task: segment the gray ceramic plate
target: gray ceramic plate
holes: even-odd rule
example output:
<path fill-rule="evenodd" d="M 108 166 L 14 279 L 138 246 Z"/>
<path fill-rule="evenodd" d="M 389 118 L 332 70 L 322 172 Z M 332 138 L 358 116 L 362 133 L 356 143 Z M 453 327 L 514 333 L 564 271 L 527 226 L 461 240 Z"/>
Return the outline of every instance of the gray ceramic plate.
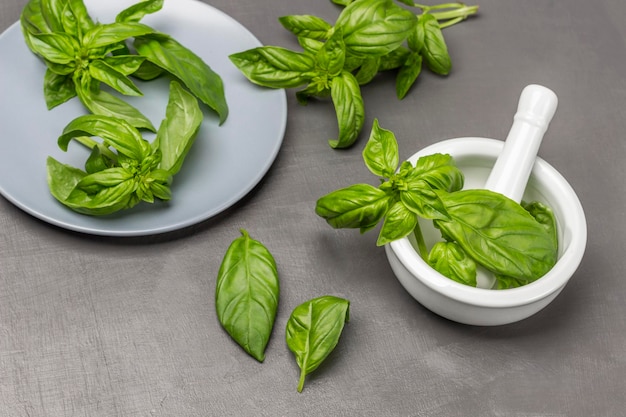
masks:
<path fill-rule="evenodd" d="M 44 64 L 29 51 L 23 40 L 19 23 L 14 24 L 0 36 L 0 176 L 0 193 L 11 202 L 33 216 L 60 227 L 91 234 L 117 236 L 134 236 L 155 234 L 179 229 L 207 219 L 229 208 L 254 188 L 270 168 L 282 143 L 287 118 L 286 97 L 284 90 L 263 89 L 250 83 L 228 59 L 229 54 L 260 46 L 260 42 L 241 24 L 217 9 L 195 0 L 166 1 L 163 10 L 145 17 L 142 22 L 170 35 L 204 59 L 223 79 L 230 111 L 227 121 L 219 127 L 216 115 L 206 108 L 203 125 L 183 168 L 177 175 L 172 186 L 173 199 L 167 203 L 141 204 L 131 209 L 107 217 L 91 217 L 75 213 L 60 204 L 50 195 L 46 181 L 46 157 L 51 156 L 62 162 L 82 168 L 88 152 L 73 142 L 66 153 L 57 148 L 56 139 L 68 122 L 86 112 L 76 98 L 48 112 L 43 97 Z M 125 98 L 141 110 L 157 127 L 164 116 L 167 101 L 169 80 L 165 79 L 138 84 L 144 93 L 142 98 Z M 87 0 L 86 5 L 92 17 L 103 23 L 114 22 L 115 14 L 139 0 Z"/>

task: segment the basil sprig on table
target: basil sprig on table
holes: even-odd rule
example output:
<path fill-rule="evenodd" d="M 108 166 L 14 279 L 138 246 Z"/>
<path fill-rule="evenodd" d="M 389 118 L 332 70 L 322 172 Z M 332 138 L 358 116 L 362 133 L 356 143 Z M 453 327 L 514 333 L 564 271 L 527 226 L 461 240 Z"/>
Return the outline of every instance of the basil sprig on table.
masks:
<path fill-rule="evenodd" d="M 169 73 L 184 83 L 191 92 L 219 115 L 220 123 L 226 119 L 228 110 L 221 78 L 195 54 L 165 34 L 159 33 L 152 28 L 139 22 L 145 15 L 159 11 L 163 5 L 163 0 L 147 0 L 131 6 L 118 14 L 115 22 L 105 24 L 93 22 L 82 0 L 30 0 L 21 13 L 20 21 L 26 43 L 33 52 L 42 58 L 47 67 L 44 79 L 44 95 L 47 107 L 51 109 L 77 96 L 89 111 L 95 114 L 124 119 L 135 127 L 155 130 L 150 120 L 137 109 L 122 99 L 100 88 L 104 84 L 125 96 L 141 96 L 142 92 L 130 77 L 134 76 L 144 80 L 152 79 L 164 73 Z M 132 54 L 128 43 L 133 39 L 138 54 Z"/>
<path fill-rule="evenodd" d="M 322 296 L 306 302 L 295 308 L 291 314 L 286 327 L 286 339 L 288 347 L 292 351 L 301 370 L 297 391 L 302 392 L 306 376 L 318 368 L 319 366 L 335 348 L 339 340 L 345 324 L 349 319 L 349 301 L 335 296 Z"/>
<path fill-rule="evenodd" d="M 142 201 L 169 200 L 171 196 L 170 185 L 173 177 L 180 169 L 193 143 L 203 118 L 197 99 L 180 86 L 178 82 L 172 80 L 166 114 L 152 143 L 144 139 L 136 128 L 124 120 L 102 115 L 86 115 L 76 118 L 67 125 L 58 140 L 59 147 L 66 152 L 70 142 L 74 140 L 92 149 L 83 170 L 62 163 L 51 157 L 47 161 L 47 180 L 52 195 L 60 202 L 76 212 L 91 215 L 105 215 L 130 208 Z M 101 137 L 101 142 L 92 138 Z"/>
<path fill-rule="evenodd" d="M 406 160 L 399 165 L 397 140 L 392 132 L 381 128 L 376 119 L 370 137 L 363 151 L 364 162 L 371 172 L 383 179 L 378 187 L 367 184 L 357 184 L 331 192 L 317 201 L 315 211 L 334 228 L 359 228 L 363 234 L 382 222 L 377 244 L 384 245 L 413 233 L 416 239 L 419 254 L 434 268 L 455 281 L 476 286 L 476 265 L 481 265 L 495 274 L 498 288 L 509 288 L 527 284 L 541 277 L 553 267 L 557 259 L 557 240 L 555 219 L 550 208 L 538 202 L 521 205 L 499 193 L 481 189 L 463 190 L 464 175 L 455 165 L 451 155 L 435 154 L 419 158 L 414 166 Z M 419 218 L 433 221 L 436 228 L 440 230 L 446 243 L 437 244 L 428 251 L 420 229 Z"/>
<path fill-rule="evenodd" d="M 459 3 L 448 3 L 436 6 L 426 6 L 407 1 L 400 2 L 422 10 L 419 15 L 398 5 L 392 0 L 342 0 L 333 2 L 345 6 L 333 25 L 318 17 L 310 15 L 294 15 L 279 17 L 280 23 L 297 37 L 303 51 L 299 52 L 276 46 L 263 46 L 231 55 L 230 59 L 251 82 L 270 88 L 293 88 L 302 87 L 296 94 L 298 101 L 304 105 L 312 98 L 330 97 L 334 105 L 338 124 L 338 137 L 329 141 L 332 148 L 346 148 L 354 143 L 363 128 L 365 110 L 360 87 L 372 81 L 380 71 L 397 70 L 396 92 L 399 99 L 404 98 L 420 74 L 424 61 L 429 69 L 438 74 L 445 75 L 451 71 L 451 61 L 441 29 L 461 21 L 477 12 L 477 6 L 469 6 Z"/>

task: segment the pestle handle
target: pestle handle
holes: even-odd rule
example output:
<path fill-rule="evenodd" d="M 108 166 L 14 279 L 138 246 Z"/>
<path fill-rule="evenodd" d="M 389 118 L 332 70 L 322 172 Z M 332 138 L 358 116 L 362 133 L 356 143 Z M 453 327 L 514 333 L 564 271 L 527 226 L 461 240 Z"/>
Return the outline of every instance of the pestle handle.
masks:
<path fill-rule="evenodd" d="M 556 110 L 558 102 L 556 94 L 551 90 L 545 87 L 533 84 L 525 87 L 521 94 L 516 114 L 502 151 L 497 160 L 485 184 L 485 188 L 502 194 L 519 203 L 523 195 L 543 137 Z"/>

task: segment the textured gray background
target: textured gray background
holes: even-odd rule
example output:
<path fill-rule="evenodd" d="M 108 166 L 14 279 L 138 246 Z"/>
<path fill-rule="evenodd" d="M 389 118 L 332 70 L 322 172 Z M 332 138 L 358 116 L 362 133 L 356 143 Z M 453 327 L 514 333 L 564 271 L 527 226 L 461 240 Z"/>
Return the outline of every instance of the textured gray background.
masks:
<path fill-rule="evenodd" d="M 521 89 L 530 82 L 546 85 L 557 93 L 561 103 L 539 153 L 568 179 L 578 193 L 588 216 L 589 242 L 581 267 L 559 297 L 541 313 L 516 324 L 492 328 L 464 326 L 438 317 L 412 299 L 393 276 L 382 249 L 375 246 L 375 233 L 360 236 L 357 231 L 334 231 L 312 212 L 316 198 L 343 185 L 373 180 L 359 157 L 366 137 L 349 150 L 333 151 L 325 143 L 337 130 L 329 102 L 300 107 L 289 90 L 289 116 L 284 145 L 264 181 L 240 203 L 219 217 L 175 233 L 143 238 L 104 238 L 72 233 L 36 220 L 0 197 L 0 417 L 65 416 L 444 416 L 622 416 L 625 412 L 626 342 L 626 263 L 624 254 L 626 89 L 626 1 L 480 0 L 481 15 L 445 31 L 455 70 L 445 79 L 425 73 L 405 101 L 395 100 L 392 79 L 384 78 L 363 89 L 367 113 L 366 132 L 375 117 L 397 134 L 403 159 L 429 143 L 456 136 L 506 137 Z M 224 251 L 243 227 L 268 247 L 277 260 L 282 286 L 281 305 L 265 363 L 259 364 L 244 354 L 219 327 L 213 307 L 215 279 Z M 307 299 L 329 293 L 352 300 L 352 317 L 337 348 L 322 367 L 308 378 L 303 394 L 296 393 L 298 369 L 284 342 L 284 328 L 291 309 Z M 339 9 L 327 0 L 207 0 L 245 25 L 264 43 L 295 48 L 294 40 L 276 21 L 280 15 L 313 13 L 333 22 Z M 16 21 L 26 0 L 1 0 L 0 31 Z"/>

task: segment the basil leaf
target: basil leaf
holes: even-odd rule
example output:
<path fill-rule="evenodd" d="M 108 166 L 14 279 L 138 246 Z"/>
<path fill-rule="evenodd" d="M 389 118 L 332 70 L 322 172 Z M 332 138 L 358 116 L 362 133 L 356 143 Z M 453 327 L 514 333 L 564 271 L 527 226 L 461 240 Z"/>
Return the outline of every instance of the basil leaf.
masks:
<path fill-rule="evenodd" d="M 89 174 L 81 179 L 76 186 L 86 192 L 96 192 L 104 187 L 113 187 L 118 185 L 133 178 L 135 176 L 128 169 L 120 167 L 112 167 Z"/>
<path fill-rule="evenodd" d="M 116 18 L 116 22 L 139 22 L 145 15 L 150 14 L 157 12 L 162 9 L 164 1 L 162 0 L 145 0 L 130 6 L 117 14 Z"/>
<path fill-rule="evenodd" d="M 356 77 L 359 85 L 364 85 L 372 81 L 374 77 L 378 74 L 381 63 L 381 57 L 376 57 L 374 58 L 369 58 L 363 59 L 359 67 Z"/>
<path fill-rule="evenodd" d="M 313 39 L 323 41 L 329 38 L 329 35 L 332 29 L 332 25 L 331 25 L 321 18 L 313 15 L 291 15 L 289 16 L 283 16 L 278 19 L 282 26 L 298 37 L 310 38 Z"/>
<path fill-rule="evenodd" d="M 329 77 L 333 77 L 339 75 L 343 69 L 345 61 L 345 47 L 341 30 L 337 30 L 331 37 L 320 49 L 316 55 L 316 66 L 318 70 L 324 72 Z"/>
<path fill-rule="evenodd" d="M 399 163 L 399 154 L 397 141 L 393 132 L 380 127 L 377 119 L 375 119 L 368 142 L 366 144 L 362 154 L 365 164 L 374 175 L 385 178 L 389 178 L 393 175 L 397 168 Z"/>
<path fill-rule="evenodd" d="M 333 228 L 359 228 L 362 233 L 374 227 L 381 220 L 388 210 L 392 200 L 391 196 L 382 190 L 367 184 L 358 184 L 334 191 L 318 199 L 315 210 L 316 214 L 325 219 Z"/>
<path fill-rule="evenodd" d="M 406 237 L 414 230 L 418 220 L 417 215 L 412 211 L 408 209 L 402 201 L 398 201 L 392 206 L 386 214 L 377 242 L 377 246 L 382 246 L 398 239 Z"/>
<path fill-rule="evenodd" d="M 76 187 L 65 200 L 61 202 L 75 211 L 84 214 L 99 216 L 108 215 L 123 209 L 129 208 L 137 204 L 139 201 L 133 193 L 135 189 L 135 183 L 132 179 L 120 183 L 111 187 L 102 187 L 97 193 L 88 193 Z"/>
<path fill-rule="evenodd" d="M 379 70 L 384 71 L 396 69 L 402 67 L 406 62 L 411 52 L 406 48 L 402 46 L 398 48 L 381 57 Z"/>
<path fill-rule="evenodd" d="M 144 128 L 154 132 L 156 130 L 151 121 L 138 110 L 123 100 L 102 90 L 95 91 L 88 86 L 81 84 L 75 89 L 81 101 L 92 113 L 119 119 L 123 119 L 136 128 Z"/>
<path fill-rule="evenodd" d="M 154 29 L 141 23 L 131 22 L 124 23 L 120 22 L 104 24 L 97 25 L 85 33 L 82 42 L 84 46 L 89 49 L 103 47 L 125 41 L 126 39 L 149 34 L 154 32 Z"/>
<path fill-rule="evenodd" d="M 349 301 L 338 297 L 330 296 L 323 296 L 306 302 L 295 308 L 291 314 L 286 326 L 286 341 L 289 348 L 293 353 L 301 372 L 298 387 L 298 393 L 303 390 L 306 376 L 317 369 L 320 365 L 334 349 L 338 343 L 345 324 L 349 319 Z"/>
<path fill-rule="evenodd" d="M 134 55 L 116 55 L 112 56 L 105 56 L 100 60 L 113 68 L 118 72 L 122 74 L 127 76 L 135 73 L 141 66 L 145 61 L 145 57 Z"/>
<path fill-rule="evenodd" d="M 135 84 L 125 75 L 114 68 L 103 60 L 96 59 L 91 61 L 88 68 L 91 77 L 106 84 L 117 91 L 125 95 L 134 96 L 142 96 L 143 94 Z"/>
<path fill-rule="evenodd" d="M 416 25 L 417 21 L 415 14 L 397 5 L 390 0 L 362 0 L 351 3 L 341 13 L 336 22 L 335 27 L 343 30 L 346 47 L 353 55 L 368 57 L 387 54 L 402 45 Z"/>
<path fill-rule="evenodd" d="M 168 172 L 172 175 L 176 174 L 180 169 L 186 156 L 191 148 L 199 128 L 203 119 L 203 114 L 199 107 L 197 99 L 192 95 L 183 89 L 178 82 L 172 81 L 170 84 L 169 100 L 167 105 L 165 118 L 161 124 L 152 147 L 161 150 L 162 156 L 160 164 L 160 168 Z"/>
<path fill-rule="evenodd" d="M 449 217 L 444 204 L 440 198 L 439 194 L 432 189 L 424 180 L 410 182 L 406 185 L 407 189 L 400 192 L 400 197 L 402 202 L 407 208 L 423 218 L 428 219 L 440 219 L 447 220 Z"/>
<path fill-rule="evenodd" d="M 281 47 L 263 46 L 246 51 L 230 55 L 229 58 L 238 69 L 252 82 L 262 86 L 273 88 L 291 88 L 303 85 L 310 81 L 314 74 L 315 62 L 313 58 L 307 54 L 295 52 Z"/>
<path fill-rule="evenodd" d="M 424 31 L 424 44 L 423 53 L 424 59 L 429 69 L 434 72 L 441 75 L 447 75 L 451 69 L 451 61 L 445 41 L 439 24 L 436 18 L 429 14 L 422 14 L 419 19 L 419 23 L 422 27 Z"/>
<path fill-rule="evenodd" d="M 555 246 L 557 245 L 557 226 L 555 217 L 553 211 L 549 207 L 538 201 L 530 202 L 523 202 L 521 204 L 524 209 L 541 225 L 542 225 L 553 241 Z"/>
<path fill-rule="evenodd" d="M 342 6 L 346 6 L 356 0 L 330 0 L 334 3 Z"/>
<path fill-rule="evenodd" d="M 259 361 L 263 361 L 265 357 L 265 350 L 273 328 L 279 299 L 279 285 L 277 269 L 274 258 L 266 247 L 260 242 L 251 238 L 246 230 L 241 229 L 242 236 L 234 240 L 229 247 L 224 257 L 218 273 L 215 296 L 216 309 L 220 323 L 233 339 L 249 354 Z"/>
<path fill-rule="evenodd" d="M 52 157 L 48 157 L 46 166 L 47 170 L 47 182 L 52 195 L 60 202 L 64 202 L 68 197 L 82 178 L 84 178 L 87 174 L 81 170 L 65 164 L 63 164 Z"/>
<path fill-rule="evenodd" d="M 426 181 L 433 189 L 450 192 L 457 191 L 463 188 L 464 182 L 464 176 L 461 170 L 456 167 L 454 160 L 449 154 L 432 154 L 420 158 L 416 161 L 415 168 L 406 176 L 406 181 L 410 182 L 417 181 Z"/>
<path fill-rule="evenodd" d="M 29 34 L 48 33 L 52 32 L 52 29 L 46 20 L 43 14 L 41 0 L 30 0 L 24 7 L 20 15 L 20 23 L 24 33 L 27 43 L 30 49 Z"/>
<path fill-rule="evenodd" d="M 72 76 L 68 75 L 60 75 L 53 72 L 49 69 L 47 69 L 44 76 L 44 97 L 48 110 L 49 110 L 69 100 L 77 95 L 74 82 Z"/>
<path fill-rule="evenodd" d="M 39 33 L 31 36 L 30 40 L 33 51 L 48 61 L 58 64 L 74 64 L 76 55 L 80 48 L 79 44 L 72 36 L 62 33 Z"/>
<path fill-rule="evenodd" d="M 417 53 L 413 53 L 408 56 L 408 58 L 400 69 L 396 81 L 396 94 L 399 99 L 403 99 L 415 82 L 421 72 L 423 59 L 421 55 Z"/>
<path fill-rule="evenodd" d="M 541 277 L 553 267 L 557 259 L 557 246 L 551 234 L 520 205 L 501 194 L 486 190 L 464 190 L 452 193 L 441 193 L 440 197 L 451 220 L 436 220 L 435 224 L 447 236 L 454 240 L 477 262 L 496 274 L 533 281 Z"/>
<path fill-rule="evenodd" d="M 476 287 L 477 283 L 477 268 L 476 264 L 459 245 L 453 242 L 437 242 L 430 251 L 427 262 L 431 267 L 443 275 L 455 281 L 469 286 Z"/>
<path fill-rule="evenodd" d="M 329 145 L 333 148 L 345 148 L 351 146 L 357 138 L 363 126 L 365 115 L 364 105 L 359 85 L 355 77 L 350 72 L 344 71 L 337 76 L 332 78 L 331 83 L 331 98 L 334 105 L 338 123 L 339 131 L 338 139 L 334 140 L 329 140 Z"/>
<path fill-rule="evenodd" d="M 80 39 L 83 35 L 85 33 L 95 26 L 94 22 L 89 15 L 85 6 L 82 0 L 67 0 L 66 4 L 63 6 L 61 16 L 61 23 L 64 31 Z"/>
<path fill-rule="evenodd" d="M 138 131 L 125 120 L 112 118 L 107 116 L 97 115 L 82 115 L 69 123 L 64 129 L 62 134 L 58 139 L 58 145 L 62 150 L 67 151 L 68 145 L 71 139 L 80 136 L 97 136 L 103 139 L 112 146 L 120 153 L 137 161 L 143 160 L 148 154 L 150 149 Z"/>
<path fill-rule="evenodd" d="M 217 113 L 221 124 L 225 121 L 228 115 L 228 107 L 225 96 L 223 82 L 220 76 L 216 73 L 197 55 L 169 36 L 160 34 L 156 36 L 145 36 L 136 38 L 134 44 L 139 54 L 146 57 L 149 61 L 167 71 L 179 79 L 194 95 Z"/>
<path fill-rule="evenodd" d="M 52 32 L 63 32 L 64 30 L 62 23 L 62 15 L 64 7 L 67 2 L 66 0 L 41 0 L 41 11 L 43 16 L 46 21 Z"/>

